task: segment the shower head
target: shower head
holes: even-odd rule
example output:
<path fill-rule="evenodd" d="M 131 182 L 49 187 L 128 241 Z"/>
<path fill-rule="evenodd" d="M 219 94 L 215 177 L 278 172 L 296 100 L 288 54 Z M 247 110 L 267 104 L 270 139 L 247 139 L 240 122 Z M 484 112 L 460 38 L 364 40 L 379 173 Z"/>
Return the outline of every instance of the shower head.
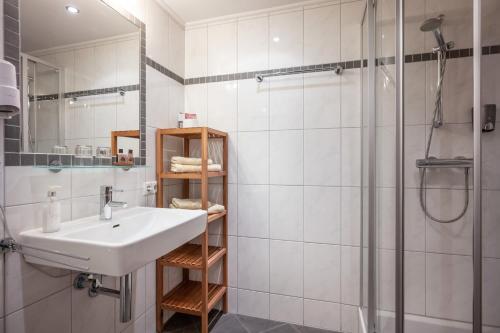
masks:
<path fill-rule="evenodd" d="M 448 45 L 445 41 L 440 28 L 443 21 L 443 19 L 444 15 L 439 15 L 439 16 L 425 20 L 421 26 L 420 25 L 420 30 L 423 32 L 433 32 L 434 36 L 436 39 L 438 46 L 438 48 L 442 50 L 446 50 L 448 49 Z"/>

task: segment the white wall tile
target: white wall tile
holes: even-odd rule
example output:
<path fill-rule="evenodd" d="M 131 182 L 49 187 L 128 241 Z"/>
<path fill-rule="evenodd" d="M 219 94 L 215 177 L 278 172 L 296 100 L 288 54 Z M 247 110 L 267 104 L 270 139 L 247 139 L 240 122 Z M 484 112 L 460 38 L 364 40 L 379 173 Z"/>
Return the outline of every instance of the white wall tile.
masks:
<path fill-rule="evenodd" d="M 74 78 L 74 89 L 78 91 L 81 90 L 88 90 L 94 88 L 93 84 L 95 80 L 96 75 L 94 57 L 94 48 L 82 48 L 74 52 L 75 57 Z"/>
<path fill-rule="evenodd" d="M 349 70 L 344 70 L 341 76 L 341 123 L 343 127 L 359 127 L 361 124 L 361 99 L 359 98 L 361 91 L 361 74 L 359 69 L 347 69 Z"/>
<path fill-rule="evenodd" d="M 228 235 L 237 235 L 238 219 L 238 209 L 237 205 L 238 201 L 238 189 L 236 184 L 228 184 L 228 205 L 227 209 L 228 229 Z"/>
<path fill-rule="evenodd" d="M 269 183 L 269 132 L 240 132 L 238 135 L 238 182 L 241 184 L 265 184 Z"/>
<path fill-rule="evenodd" d="M 117 105 L 116 106 L 117 115 L 116 116 L 116 127 L 112 130 L 122 130 L 139 129 L 139 123 L 138 121 L 139 117 L 139 91 L 129 91 L 123 96 L 118 96 L 116 100 Z M 109 132 L 106 137 L 107 138 L 109 136 Z M 109 144 L 109 138 L 108 140 L 108 146 Z M 119 142 L 120 145 L 120 139 Z"/>
<path fill-rule="evenodd" d="M 297 129 L 303 129 L 303 110 L 304 112 L 303 101 L 304 96 L 303 89 L 303 74 L 298 75 L 284 76 L 270 79 L 270 130 Z"/>
<path fill-rule="evenodd" d="M 394 312 L 395 306 L 395 250 L 381 249 L 377 251 L 378 261 L 378 271 L 379 271 L 377 284 L 378 292 L 378 302 L 380 311 L 381 310 Z"/>
<path fill-rule="evenodd" d="M 269 87 L 268 80 L 258 84 L 255 79 L 239 80 L 238 83 L 238 131 L 254 131 L 269 130 Z"/>
<path fill-rule="evenodd" d="M 359 305 L 360 282 L 360 251 L 359 247 L 341 246 L 341 294 L 341 299 L 343 304 Z"/>
<path fill-rule="evenodd" d="M 304 75 L 304 128 L 335 128 L 340 127 L 340 96 L 341 78 L 332 72 L 320 72 Z"/>
<path fill-rule="evenodd" d="M 340 5 L 333 5 L 304 10 L 304 65 L 308 65 L 338 62 L 340 58 Z"/>
<path fill-rule="evenodd" d="M 483 262 L 483 307 L 483 316 L 484 324 L 499 326 L 500 324 L 500 319 L 498 316 L 500 309 L 500 286 L 498 282 L 498 277 L 500 273 L 500 259 L 484 259 Z"/>
<path fill-rule="evenodd" d="M 410 125 L 414 125 L 425 124 L 425 120 L 426 112 L 425 114 L 426 102 L 426 62 L 416 62 L 414 63 L 405 63 L 405 78 L 406 78 L 404 87 L 405 105 L 405 124 Z"/>
<path fill-rule="evenodd" d="M 238 188 L 238 236 L 259 237 L 269 237 L 269 187 L 266 185 L 240 185 Z"/>
<path fill-rule="evenodd" d="M 105 44 L 103 45 L 97 46 L 94 48 L 95 70 L 95 80 L 93 84 L 94 89 L 113 87 L 117 85 L 117 51 L 116 44 Z"/>
<path fill-rule="evenodd" d="M 208 47 L 207 32 L 207 27 L 201 27 L 203 28 L 191 29 L 186 30 L 185 35 L 185 55 L 186 59 L 185 66 L 185 77 L 189 78 L 207 76 Z"/>
<path fill-rule="evenodd" d="M 340 36 L 341 61 L 360 59 L 361 54 L 360 45 L 361 26 L 361 22 L 365 5 L 363 1 L 356 1 L 352 2 L 341 4 L 341 38 Z"/>
<path fill-rule="evenodd" d="M 330 186 L 340 185 L 341 181 L 340 176 L 340 168 L 341 164 L 340 155 L 340 138 L 341 134 L 339 129 L 317 129 L 313 130 L 304 130 L 304 184 L 309 185 L 332 185 Z"/>
<path fill-rule="evenodd" d="M 182 77 L 186 76 L 185 75 L 184 71 L 185 63 L 185 34 L 184 27 L 171 18 L 169 18 L 169 43 L 168 68 L 174 72 Z"/>
<path fill-rule="evenodd" d="M 117 63 L 117 77 L 116 79 L 117 85 L 124 85 L 137 84 L 139 83 L 140 69 L 139 49 L 140 47 L 139 38 L 133 38 L 135 39 L 128 40 L 121 42 L 116 43 Z"/>
<path fill-rule="evenodd" d="M 304 243 L 304 297 L 312 299 L 337 302 L 341 300 L 340 289 L 341 280 L 340 267 L 340 246 L 322 244 Z M 308 325 L 308 323 L 305 315 L 305 324 Z M 308 308 L 305 305 L 306 313 Z M 316 327 L 316 325 L 310 325 Z"/>
<path fill-rule="evenodd" d="M 26 333 L 37 332 L 41 333 L 62 332 L 71 332 L 71 302 L 70 289 L 67 288 L 40 301 L 24 308 L 10 315 L 5 318 L 6 323 L 6 332 Z"/>
<path fill-rule="evenodd" d="M 295 66 L 299 66 L 303 64 L 303 11 L 296 11 L 283 14 L 275 15 L 270 16 L 269 23 L 269 31 L 270 41 L 269 53 L 270 68 L 279 68 Z"/>
<path fill-rule="evenodd" d="M 405 189 L 405 204 L 404 208 L 405 218 L 405 250 L 421 251 L 421 252 L 425 251 L 426 235 L 425 229 L 426 227 L 425 216 L 420 206 L 420 197 L 419 199 L 420 191 L 417 189 Z"/>
<path fill-rule="evenodd" d="M 115 299 L 105 296 L 89 297 L 87 289 L 78 290 L 74 288 L 71 288 L 71 307 L 72 317 L 71 321 L 72 325 L 72 332 L 82 333 L 96 331 L 101 331 L 104 333 L 111 333 L 115 331 Z M 107 276 L 102 282 L 106 288 L 115 288 L 115 279 Z M 72 277 L 76 277 L 75 273 Z"/>
<path fill-rule="evenodd" d="M 71 189 L 72 197 L 96 195 L 100 195 L 100 186 L 107 185 L 114 186 L 114 177 L 112 169 L 72 169 L 71 180 L 72 184 Z"/>
<path fill-rule="evenodd" d="M 71 282 L 70 272 L 65 270 L 45 268 L 48 273 L 61 277 L 53 278 L 44 274 L 27 263 L 22 256 L 16 253 L 7 255 L 4 264 L 5 292 L 6 301 L 5 306 L 5 314 L 10 314 L 45 298 L 70 286 Z"/>
<path fill-rule="evenodd" d="M 411 313 L 421 315 L 425 315 L 425 307 L 426 297 L 425 293 L 426 283 L 425 285 L 426 264 L 425 253 L 419 252 L 413 252 L 407 251 L 404 253 L 405 267 L 404 277 L 405 289 L 405 313 Z"/>
<path fill-rule="evenodd" d="M 359 315 L 358 306 L 341 305 L 341 331 L 347 333 L 357 333 L 359 329 Z"/>
<path fill-rule="evenodd" d="M 270 131 L 270 184 L 289 185 L 299 185 L 303 184 L 304 167 L 303 148 L 303 130 L 299 130 L 295 131 Z"/>
<path fill-rule="evenodd" d="M 151 67 L 147 66 L 146 71 L 147 82 L 146 83 L 147 96 L 146 105 L 147 115 L 146 120 L 148 126 L 159 128 L 168 128 L 168 104 L 169 106 L 168 91 L 169 83 L 168 78 Z"/>
<path fill-rule="evenodd" d="M 335 331 L 339 331 L 341 322 L 341 309 L 340 304 L 306 299 L 304 299 L 304 325 L 317 328 Z"/>
<path fill-rule="evenodd" d="M 277 321 L 284 322 L 301 325 L 303 324 L 303 299 L 294 297 L 280 295 L 270 294 L 270 319 Z"/>
<path fill-rule="evenodd" d="M 336 244 L 340 244 L 340 188 L 336 187 L 320 187 L 306 186 L 304 189 L 304 241 L 309 242 L 314 242 Z"/>
<path fill-rule="evenodd" d="M 186 85 L 184 89 L 185 89 L 185 113 L 197 113 L 198 124 L 201 126 L 207 126 L 207 117 L 208 113 L 207 108 L 207 84 L 196 84 L 192 85 Z"/>
<path fill-rule="evenodd" d="M 361 206 L 361 189 L 354 187 L 341 187 L 341 244 L 346 245 L 359 246 L 360 244 Z"/>
<path fill-rule="evenodd" d="M 44 169 L 37 169 L 30 166 L 24 167 L 5 167 L 5 191 L 7 194 L 5 198 L 7 206 L 19 205 L 31 203 L 42 202 L 46 201 L 48 186 L 62 186 L 58 191 L 58 199 L 66 199 L 70 197 L 71 193 L 71 173 L 68 169 L 56 174 Z"/>
<path fill-rule="evenodd" d="M 267 16 L 245 20 L 238 21 L 238 72 L 244 72 L 269 69 L 269 19 Z"/>
<path fill-rule="evenodd" d="M 270 292 L 276 294 L 302 297 L 303 293 L 303 242 L 298 242 L 271 240 L 270 243 Z"/>
<path fill-rule="evenodd" d="M 258 318 L 269 319 L 269 294 L 265 293 L 247 290 L 238 289 L 238 313 L 242 315 L 252 316 Z"/>
<path fill-rule="evenodd" d="M 208 76 L 232 73 L 237 72 L 237 24 L 233 22 L 229 23 L 209 26 L 207 30 L 208 50 Z"/>
<path fill-rule="evenodd" d="M 473 286 L 472 263 L 472 258 L 468 256 L 446 255 L 427 253 L 426 262 L 426 313 L 431 316 L 448 319 L 467 321 L 472 321 L 472 292 Z"/>
<path fill-rule="evenodd" d="M 361 183 L 361 130 L 358 128 L 343 128 L 341 131 L 341 141 L 342 143 L 341 152 L 342 167 L 341 178 L 343 186 L 359 186 Z"/>
<path fill-rule="evenodd" d="M 238 313 L 238 289 L 234 288 L 228 288 L 228 312 L 231 313 Z"/>
<path fill-rule="evenodd" d="M 146 18 L 145 22 L 147 27 L 146 32 L 146 55 L 164 66 L 168 66 L 169 64 L 168 60 L 169 50 L 169 16 L 156 1 L 146 1 Z"/>
<path fill-rule="evenodd" d="M 238 266 L 238 288 L 248 289 L 258 291 L 269 292 L 270 281 L 269 280 L 269 240 L 265 239 L 238 237 L 238 262 L 240 263 Z"/>
<path fill-rule="evenodd" d="M 228 236 L 228 253 L 227 257 L 228 263 L 228 285 L 231 287 L 237 287 L 238 278 L 237 280 L 238 272 L 238 257 L 237 253 L 238 249 L 238 238 L 234 236 Z"/>
<path fill-rule="evenodd" d="M 235 131 L 237 128 L 237 83 L 234 81 L 229 81 L 225 82 L 209 83 L 207 92 L 208 108 L 207 106 L 208 114 L 208 126 L 225 131 Z"/>
<path fill-rule="evenodd" d="M 275 239 L 303 241 L 303 187 L 299 186 L 277 186 L 271 185 L 270 188 L 270 238 Z"/>

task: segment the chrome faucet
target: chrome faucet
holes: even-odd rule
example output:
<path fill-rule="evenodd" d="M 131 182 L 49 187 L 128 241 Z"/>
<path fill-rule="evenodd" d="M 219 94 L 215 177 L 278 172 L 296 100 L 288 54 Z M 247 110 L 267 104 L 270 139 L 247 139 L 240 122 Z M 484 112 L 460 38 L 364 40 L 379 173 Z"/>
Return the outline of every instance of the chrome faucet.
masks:
<path fill-rule="evenodd" d="M 112 220 L 112 207 L 116 207 L 127 208 L 128 204 L 126 202 L 112 201 L 112 192 L 124 192 L 121 190 L 114 190 L 112 186 L 106 185 L 102 185 L 100 188 L 100 220 Z"/>

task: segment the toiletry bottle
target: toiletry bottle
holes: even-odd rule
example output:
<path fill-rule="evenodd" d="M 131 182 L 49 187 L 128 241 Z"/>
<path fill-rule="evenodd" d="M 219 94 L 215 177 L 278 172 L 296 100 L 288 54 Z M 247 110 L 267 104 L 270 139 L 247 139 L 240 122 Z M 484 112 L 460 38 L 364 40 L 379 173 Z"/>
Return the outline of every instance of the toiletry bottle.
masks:
<path fill-rule="evenodd" d="M 130 164 L 134 164 L 134 160 L 133 151 L 134 150 L 130 149 L 128 151 L 128 163 Z"/>
<path fill-rule="evenodd" d="M 127 163 L 128 156 L 127 155 L 123 153 L 123 149 L 119 149 L 118 158 L 117 157 L 118 163 L 122 164 Z"/>
<path fill-rule="evenodd" d="M 60 186 L 50 186 L 47 194 L 48 200 L 45 211 L 43 223 L 42 228 L 43 233 L 57 232 L 60 228 L 61 220 L 61 205 L 57 198 L 57 194 L 56 190 L 60 188 Z"/>

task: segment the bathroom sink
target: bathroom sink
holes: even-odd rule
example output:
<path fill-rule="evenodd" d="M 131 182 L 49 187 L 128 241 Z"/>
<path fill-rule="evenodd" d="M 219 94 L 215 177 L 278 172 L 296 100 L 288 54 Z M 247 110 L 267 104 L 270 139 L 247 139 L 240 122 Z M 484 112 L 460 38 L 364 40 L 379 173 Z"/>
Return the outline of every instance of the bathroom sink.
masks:
<path fill-rule="evenodd" d="M 136 207 L 122 210 L 113 214 L 113 219 L 108 221 L 100 220 L 98 215 L 62 223 L 59 231 L 52 233 L 43 233 L 41 228 L 21 232 L 19 242 L 28 262 L 44 265 L 112 276 L 122 276 L 131 272 L 158 258 L 199 235 L 206 229 L 207 215 L 205 211 L 194 210 Z"/>

